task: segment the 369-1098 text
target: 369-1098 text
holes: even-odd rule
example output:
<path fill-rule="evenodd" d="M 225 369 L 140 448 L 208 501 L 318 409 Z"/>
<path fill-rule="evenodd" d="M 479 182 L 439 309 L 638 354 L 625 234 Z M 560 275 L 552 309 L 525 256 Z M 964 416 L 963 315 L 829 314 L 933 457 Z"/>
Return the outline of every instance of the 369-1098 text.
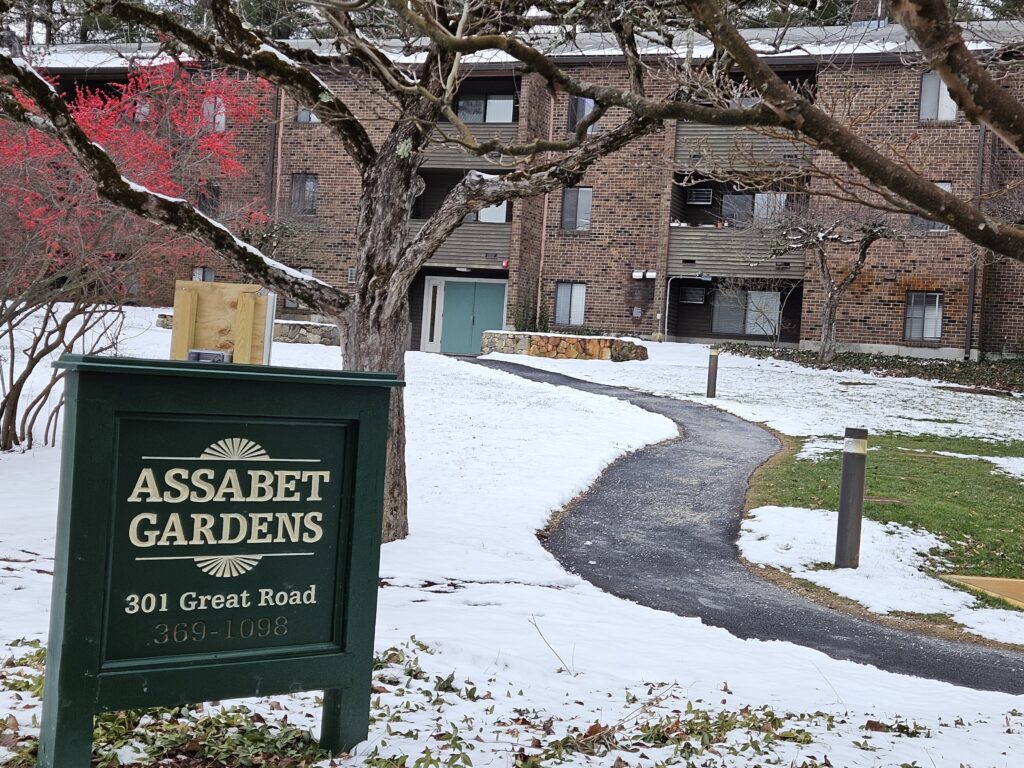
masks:
<path fill-rule="evenodd" d="M 225 619 L 216 626 L 204 621 L 180 622 L 172 624 L 160 623 L 153 627 L 152 643 L 156 645 L 194 643 L 199 643 L 212 638 L 222 638 L 226 640 L 244 640 L 255 637 L 259 638 L 282 637 L 288 635 L 288 620 L 286 616 L 233 619 Z"/>

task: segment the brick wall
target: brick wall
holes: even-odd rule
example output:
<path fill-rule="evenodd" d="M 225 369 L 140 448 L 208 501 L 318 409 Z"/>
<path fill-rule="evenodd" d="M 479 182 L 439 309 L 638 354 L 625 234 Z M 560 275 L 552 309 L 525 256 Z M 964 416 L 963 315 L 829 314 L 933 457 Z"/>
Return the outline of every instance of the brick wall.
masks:
<path fill-rule="evenodd" d="M 840 306 L 837 339 L 845 345 L 881 345 L 908 348 L 928 355 L 964 347 L 967 329 L 969 275 L 976 251 L 964 237 L 950 231 L 917 232 L 912 228 L 909 214 L 892 216 L 889 222 L 902 230 L 903 241 L 880 241 L 872 247 L 865 270 L 851 288 Z M 822 68 L 818 76 L 818 98 L 821 105 L 848 122 L 878 150 L 901 158 L 929 180 L 950 182 L 953 193 L 970 198 L 975 192 L 977 165 L 978 129 L 961 117 L 952 123 L 924 122 L 919 120 L 920 70 L 901 63 Z M 940 339 L 913 342 L 904 338 L 904 308 L 908 291 L 940 292 L 944 298 Z M 801 338 L 815 342 L 820 336 L 821 287 L 812 260 L 807 259 Z M 811 190 L 820 194 L 839 189 L 849 193 L 862 179 L 829 154 L 818 153 L 817 164 L 829 178 L 812 180 Z M 817 220 L 827 222 L 847 215 L 850 207 L 825 196 L 812 197 L 811 212 Z M 833 248 L 834 274 L 846 274 L 852 251 Z M 984 264 L 979 265 L 976 299 L 980 298 Z M 976 311 L 972 336 L 977 345 L 980 322 Z"/>
<path fill-rule="evenodd" d="M 666 153 L 666 135 L 662 131 L 635 141 L 626 148 L 597 162 L 587 173 L 580 186 L 593 188 L 592 221 L 589 231 L 569 231 L 561 229 L 562 193 L 551 193 L 543 279 L 543 295 L 554 321 L 556 285 L 561 280 L 587 283 L 584 325 L 607 332 L 650 335 L 658 330 L 659 288 L 663 285 L 666 260 L 672 165 Z M 575 73 L 585 81 L 626 86 L 625 72 L 620 66 L 580 67 Z M 556 136 L 567 129 L 569 98 L 561 93 L 556 102 L 554 121 Z M 601 124 L 612 127 L 626 117 L 623 111 L 612 109 L 602 118 Z M 659 280 L 633 280 L 632 271 L 641 269 L 657 271 Z M 634 306 L 640 308 L 640 318 L 633 317 Z"/>

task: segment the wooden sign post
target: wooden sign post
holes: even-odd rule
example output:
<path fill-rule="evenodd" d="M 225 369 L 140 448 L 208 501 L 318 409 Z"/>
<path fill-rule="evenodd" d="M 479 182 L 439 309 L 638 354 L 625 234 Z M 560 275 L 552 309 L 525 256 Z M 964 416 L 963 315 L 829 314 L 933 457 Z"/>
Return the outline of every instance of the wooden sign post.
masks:
<path fill-rule="evenodd" d="M 231 354 L 230 362 L 249 364 L 269 364 L 274 321 L 275 295 L 269 294 L 258 285 L 178 280 L 175 286 L 173 328 L 170 358 L 174 360 L 187 360 L 191 350 L 218 351 Z"/>
<path fill-rule="evenodd" d="M 46 768 L 86 768 L 90 765 L 94 713 L 108 710 L 177 705 L 219 699 L 325 689 L 321 745 L 337 754 L 367 737 L 388 411 L 391 388 L 403 385 L 391 375 L 281 368 L 214 366 L 197 363 L 66 356 L 55 365 L 66 369 L 66 415 L 52 608 L 38 764 Z"/>

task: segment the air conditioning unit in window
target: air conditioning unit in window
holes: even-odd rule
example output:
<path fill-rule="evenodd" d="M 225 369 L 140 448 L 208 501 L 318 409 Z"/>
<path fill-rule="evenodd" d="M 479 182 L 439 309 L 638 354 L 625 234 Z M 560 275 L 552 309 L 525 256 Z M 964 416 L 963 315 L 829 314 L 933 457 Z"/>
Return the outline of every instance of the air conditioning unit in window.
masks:
<path fill-rule="evenodd" d="M 691 205 L 711 205 L 713 198 L 713 190 L 709 188 L 692 188 L 687 190 L 686 204 Z"/>

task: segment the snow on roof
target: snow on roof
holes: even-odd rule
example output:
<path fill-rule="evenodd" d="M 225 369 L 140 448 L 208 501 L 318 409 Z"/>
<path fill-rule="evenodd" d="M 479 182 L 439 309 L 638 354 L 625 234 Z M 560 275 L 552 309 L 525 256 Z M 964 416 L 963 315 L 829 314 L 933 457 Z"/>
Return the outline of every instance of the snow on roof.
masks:
<path fill-rule="evenodd" d="M 912 54 L 918 49 L 901 26 L 892 24 L 860 24 L 848 26 L 824 26 L 744 29 L 742 33 L 756 51 L 770 58 L 822 58 Z M 159 43 L 144 42 L 133 44 L 98 43 L 35 47 L 31 51 L 32 64 L 48 72 L 104 72 L 125 71 L 136 65 L 171 61 Z M 613 35 L 597 32 L 578 32 L 554 26 L 537 26 L 523 39 L 560 60 L 615 58 L 622 53 Z M 962 24 L 964 38 L 969 48 L 982 50 L 1024 40 L 1024 21 L 982 21 Z M 712 54 L 712 45 L 706 37 L 680 29 L 670 44 L 640 38 L 638 46 L 642 55 L 702 59 Z M 424 56 L 404 40 L 386 40 L 377 44 L 398 64 L 416 65 Z M 310 50 L 326 57 L 337 55 L 333 40 L 293 39 L 284 42 L 293 49 Z M 470 65 L 516 64 L 514 58 L 502 51 L 487 51 L 464 57 L 463 62 Z"/>
<path fill-rule="evenodd" d="M 50 73 L 81 72 L 124 72 L 136 66 L 169 63 L 173 60 L 158 42 L 146 42 L 129 44 L 109 43 L 93 43 L 47 46 L 34 46 L 27 52 L 32 66 Z"/>

